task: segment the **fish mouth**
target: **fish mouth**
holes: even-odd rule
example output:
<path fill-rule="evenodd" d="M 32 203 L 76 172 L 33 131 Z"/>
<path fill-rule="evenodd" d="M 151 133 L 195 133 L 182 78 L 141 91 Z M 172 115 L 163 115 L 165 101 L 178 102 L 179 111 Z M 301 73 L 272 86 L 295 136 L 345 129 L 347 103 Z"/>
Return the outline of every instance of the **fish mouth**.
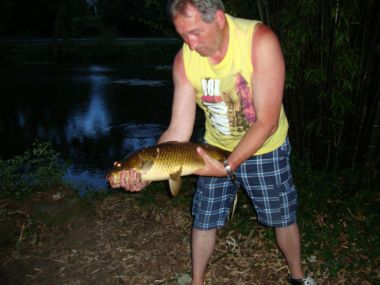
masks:
<path fill-rule="evenodd" d="M 120 175 L 115 174 L 117 173 L 111 172 L 107 174 L 105 178 L 110 184 L 120 183 Z"/>

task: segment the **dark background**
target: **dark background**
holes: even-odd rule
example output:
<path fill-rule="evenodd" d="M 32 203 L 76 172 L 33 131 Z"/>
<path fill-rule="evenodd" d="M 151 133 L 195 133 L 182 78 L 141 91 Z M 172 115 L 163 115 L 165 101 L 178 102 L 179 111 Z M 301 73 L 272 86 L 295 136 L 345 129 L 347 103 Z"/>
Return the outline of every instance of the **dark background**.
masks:
<path fill-rule="evenodd" d="M 380 79 L 379 62 L 380 9 L 379 1 L 343 1 L 291 0 L 287 1 L 273 0 L 225 0 L 225 5 L 228 13 L 242 17 L 261 20 L 277 33 L 281 41 L 287 67 L 285 95 L 285 106 L 291 126 L 290 135 L 296 152 L 303 160 L 320 169 L 338 169 L 364 165 L 376 172 L 379 167 L 380 123 Z M 170 63 L 179 44 L 163 49 L 152 43 L 143 45 L 127 46 L 121 40 L 125 38 L 178 38 L 166 13 L 165 1 L 151 0 L 100 0 L 96 1 L 74 0 L 37 0 L 33 1 L 19 0 L 1 0 L 0 5 L 0 63 L 5 71 L 7 66 L 30 60 L 54 61 L 60 64 L 85 61 L 90 62 L 130 62 L 134 59 L 147 62 L 161 62 Z M 39 46 L 35 40 L 50 39 Z M 77 39 L 90 39 L 93 41 L 84 43 Z"/>

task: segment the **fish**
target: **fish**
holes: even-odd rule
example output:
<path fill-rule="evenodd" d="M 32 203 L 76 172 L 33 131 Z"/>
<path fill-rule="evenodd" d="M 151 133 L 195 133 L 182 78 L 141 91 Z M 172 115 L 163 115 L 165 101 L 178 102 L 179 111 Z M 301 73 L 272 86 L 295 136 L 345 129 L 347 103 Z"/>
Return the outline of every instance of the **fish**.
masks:
<path fill-rule="evenodd" d="M 197 147 L 201 147 L 206 151 L 208 155 L 217 160 L 223 163 L 228 157 L 231 152 L 206 143 L 182 142 L 165 142 L 140 149 L 129 155 L 123 160 L 119 162 L 115 162 L 114 167 L 108 172 L 107 177 L 108 181 L 112 178 L 114 183 L 120 183 L 120 171 L 133 169 L 141 174 L 141 181 L 157 181 L 168 180 L 171 194 L 175 196 L 179 193 L 181 186 L 181 177 L 190 175 L 204 167 L 205 163 L 202 157 L 196 151 Z"/>

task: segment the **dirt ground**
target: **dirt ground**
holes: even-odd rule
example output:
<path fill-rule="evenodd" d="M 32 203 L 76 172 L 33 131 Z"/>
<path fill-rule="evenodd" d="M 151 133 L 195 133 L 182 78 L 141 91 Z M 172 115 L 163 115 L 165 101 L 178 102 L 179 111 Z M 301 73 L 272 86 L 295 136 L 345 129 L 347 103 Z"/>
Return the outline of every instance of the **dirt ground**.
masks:
<path fill-rule="evenodd" d="M 103 199 L 92 201 L 80 199 L 71 190 L 60 188 L 51 191 L 35 194 L 25 202 L 16 202 L 9 200 L 0 200 L 0 243 L 2 253 L 0 257 L 0 284 L 142 284 L 187 284 L 191 283 L 190 248 L 190 232 L 192 220 L 190 213 L 191 193 L 184 194 L 179 198 L 171 198 L 166 193 L 142 199 L 141 195 L 118 192 Z M 267 238 L 268 229 L 257 224 L 252 216 L 252 228 L 246 235 L 240 232 L 232 225 L 239 222 L 235 217 L 218 235 L 216 248 L 208 269 L 206 284 L 286 284 L 287 268 L 274 242 Z M 320 284 L 351 284 L 345 276 L 335 280 L 329 277 L 327 272 L 321 272 L 315 264 L 309 267 L 312 260 L 304 265 L 318 280 Z M 354 284 L 371 284 L 364 282 L 359 282 Z M 239 205 L 245 209 L 247 205 Z"/>

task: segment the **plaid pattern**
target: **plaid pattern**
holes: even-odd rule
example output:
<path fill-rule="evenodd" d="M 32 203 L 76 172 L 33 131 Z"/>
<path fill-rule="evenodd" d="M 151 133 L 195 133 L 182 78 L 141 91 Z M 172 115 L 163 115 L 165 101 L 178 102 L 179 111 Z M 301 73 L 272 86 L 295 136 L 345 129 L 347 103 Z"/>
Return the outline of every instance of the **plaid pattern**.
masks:
<path fill-rule="evenodd" d="M 267 226 L 274 227 L 285 227 L 293 224 L 296 220 L 297 196 L 296 190 L 293 183 L 289 161 L 289 157 L 291 149 L 288 138 L 285 143 L 272 152 L 265 154 L 252 157 L 240 165 L 236 171 L 237 183 L 243 187 L 254 205 L 258 218 L 259 222 Z M 227 177 L 198 177 L 197 190 L 194 197 L 192 211 L 194 218 L 194 228 L 204 230 L 223 227 L 230 209 L 232 203 L 238 189 Z"/>

